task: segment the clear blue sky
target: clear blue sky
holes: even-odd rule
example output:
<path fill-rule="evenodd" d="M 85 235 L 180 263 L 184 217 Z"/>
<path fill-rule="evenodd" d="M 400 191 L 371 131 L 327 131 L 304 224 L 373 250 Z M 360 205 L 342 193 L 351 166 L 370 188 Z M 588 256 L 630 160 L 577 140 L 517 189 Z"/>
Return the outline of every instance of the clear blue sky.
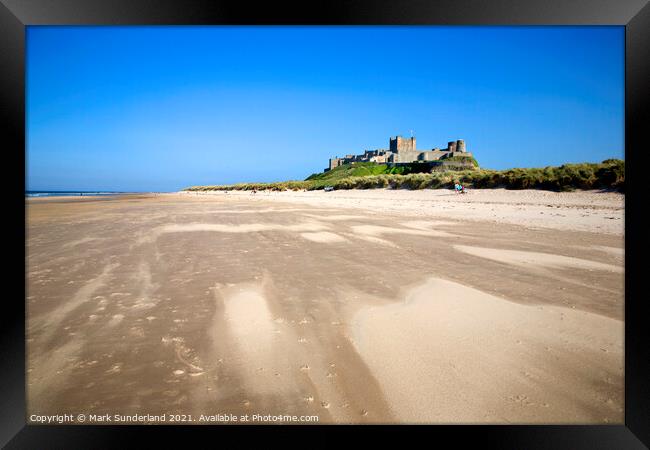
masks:
<path fill-rule="evenodd" d="M 445 146 L 448 140 L 464 139 L 483 167 L 499 169 L 551 165 L 624 157 L 624 27 L 27 27 L 27 181 L 29 190 L 80 190 L 171 191 L 192 185 L 301 179 L 326 167 L 328 157 L 387 147 L 390 135 L 415 133 L 419 150 Z"/>

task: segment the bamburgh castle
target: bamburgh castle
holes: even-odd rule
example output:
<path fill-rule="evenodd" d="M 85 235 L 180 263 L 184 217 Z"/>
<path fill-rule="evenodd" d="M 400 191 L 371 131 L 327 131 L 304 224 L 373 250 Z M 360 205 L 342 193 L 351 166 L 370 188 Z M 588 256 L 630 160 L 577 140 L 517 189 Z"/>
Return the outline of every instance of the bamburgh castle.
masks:
<path fill-rule="evenodd" d="M 330 170 L 343 164 L 347 164 L 357 162 L 373 162 L 385 164 L 398 164 L 420 162 L 427 162 L 442 161 L 454 156 L 472 157 L 472 153 L 466 152 L 465 142 L 462 140 L 448 142 L 446 149 L 433 148 L 432 150 L 416 150 L 416 137 L 404 138 L 399 136 L 389 138 L 389 149 L 366 150 L 363 154 L 357 155 L 347 155 L 342 158 L 335 157 L 329 160 L 329 166 L 325 171 Z"/>

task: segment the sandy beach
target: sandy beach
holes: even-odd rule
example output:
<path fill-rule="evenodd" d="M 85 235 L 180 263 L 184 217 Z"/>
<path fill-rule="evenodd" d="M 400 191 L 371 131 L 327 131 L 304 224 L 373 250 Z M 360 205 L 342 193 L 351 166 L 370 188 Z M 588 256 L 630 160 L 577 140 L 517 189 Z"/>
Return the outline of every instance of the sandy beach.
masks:
<path fill-rule="evenodd" d="M 201 415 L 229 414 L 317 416 L 319 423 L 537 423 L 586 424 L 623 423 L 624 195 L 610 192 L 568 192 L 477 190 L 461 196 L 449 190 L 362 190 L 325 192 L 192 192 L 104 197 L 27 199 L 27 378 L 28 414 L 168 414 L 190 415 L 197 425 Z"/>
<path fill-rule="evenodd" d="M 230 191 L 226 194 L 218 191 L 184 192 L 185 195 L 222 195 L 241 196 L 253 200 L 258 199 L 307 204 L 313 206 L 367 209 L 383 214 L 394 213 L 412 216 L 456 219 L 462 222 L 487 221 L 525 226 L 529 229 L 542 228 L 591 232 L 622 235 L 624 228 L 624 195 L 616 192 L 580 191 L 562 193 L 539 190 L 517 190 L 495 189 L 468 190 L 467 194 L 459 195 L 450 190 L 440 189 L 406 190 L 373 189 L 369 190 L 345 190 L 326 192 L 321 190 L 309 191 L 260 191 L 253 197 L 248 191 Z"/>

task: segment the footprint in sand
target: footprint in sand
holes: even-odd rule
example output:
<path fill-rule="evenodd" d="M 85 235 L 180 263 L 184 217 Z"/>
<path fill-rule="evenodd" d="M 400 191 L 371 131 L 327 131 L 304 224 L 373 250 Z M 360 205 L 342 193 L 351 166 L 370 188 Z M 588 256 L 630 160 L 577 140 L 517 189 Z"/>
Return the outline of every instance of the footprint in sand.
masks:
<path fill-rule="evenodd" d="M 143 328 L 135 326 L 137 327 L 131 327 L 129 330 L 129 334 L 136 337 L 145 337 L 146 334 Z"/>
<path fill-rule="evenodd" d="M 509 400 L 513 402 L 528 406 L 533 404 L 528 398 L 526 395 L 522 394 L 518 394 L 518 395 L 508 397 L 508 401 Z"/>
<path fill-rule="evenodd" d="M 124 315 L 120 314 L 115 314 L 110 320 L 107 325 L 112 327 L 117 325 L 124 319 Z"/>
<path fill-rule="evenodd" d="M 106 370 L 106 372 L 104 373 L 111 374 L 117 373 L 121 372 L 122 364 L 120 363 L 113 365 L 110 369 Z"/>

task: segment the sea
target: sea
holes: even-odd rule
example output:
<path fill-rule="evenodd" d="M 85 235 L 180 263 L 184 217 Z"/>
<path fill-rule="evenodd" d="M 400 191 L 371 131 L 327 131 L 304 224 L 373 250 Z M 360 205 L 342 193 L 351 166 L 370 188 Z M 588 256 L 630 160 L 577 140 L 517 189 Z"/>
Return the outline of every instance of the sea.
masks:
<path fill-rule="evenodd" d="M 65 196 L 93 196 L 112 195 L 125 194 L 128 192 L 102 191 L 26 191 L 26 197 L 42 197 Z"/>

